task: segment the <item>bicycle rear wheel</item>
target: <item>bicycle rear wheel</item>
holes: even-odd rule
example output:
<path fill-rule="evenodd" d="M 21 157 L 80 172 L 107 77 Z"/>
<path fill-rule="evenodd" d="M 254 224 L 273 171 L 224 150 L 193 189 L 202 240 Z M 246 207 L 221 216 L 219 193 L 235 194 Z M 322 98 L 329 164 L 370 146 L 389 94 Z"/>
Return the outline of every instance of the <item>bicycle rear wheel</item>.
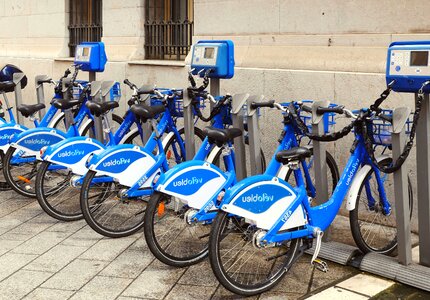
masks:
<path fill-rule="evenodd" d="M 298 251 L 301 243 L 301 239 L 297 239 L 263 248 L 259 248 L 253 244 L 255 235 L 258 235 L 258 229 L 234 217 L 228 217 L 228 213 L 220 211 L 215 219 L 213 223 L 209 241 L 209 255 L 211 266 L 215 275 L 221 284 L 227 289 L 234 293 L 245 296 L 250 296 L 262 293 L 274 287 L 285 275 L 290 268 Z"/>
<path fill-rule="evenodd" d="M 394 196 L 393 175 L 381 173 L 381 179 L 383 183 L 383 187 L 381 187 L 387 195 L 387 199 L 391 206 L 391 211 L 389 215 L 385 215 L 380 198 L 379 187 L 375 173 L 370 167 L 367 173 L 361 184 L 356 200 L 355 210 L 350 211 L 350 225 L 353 237 L 356 244 L 363 253 L 374 252 L 388 255 L 393 253 L 397 247 L 397 235 L 396 210 Z M 413 199 L 413 195 L 411 182 L 409 176 L 408 177 L 409 211 L 412 217 Z M 386 166 L 392 163 L 391 157 L 380 162 Z"/>

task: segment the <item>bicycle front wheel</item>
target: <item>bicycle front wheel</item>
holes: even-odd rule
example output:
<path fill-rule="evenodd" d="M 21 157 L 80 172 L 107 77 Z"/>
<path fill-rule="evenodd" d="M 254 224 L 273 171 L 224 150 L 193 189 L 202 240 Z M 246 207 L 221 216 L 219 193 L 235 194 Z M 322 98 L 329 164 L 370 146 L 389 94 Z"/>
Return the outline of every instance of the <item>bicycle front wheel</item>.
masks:
<path fill-rule="evenodd" d="M 356 200 L 355 209 L 350 212 L 350 225 L 353 237 L 356 244 L 363 253 L 374 252 L 388 255 L 393 253 L 397 247 L 397 231 L 396 214 L 394 196 L 394 191 L 393 174 L 386 174 L 381 172 L 380 181 L 384 186 L 379 186 L 377 177 L 373 169 L 369 168 L 368 172 L 362 182 Z M 411 182 L 409 176 L 408 178 L 409 212 L 412 217 L 413 197 Z M 384 210 L 380 190 L 384 191 L 388 202 L 391 206 L 391 212 L 387 215 Z M 381 164 L 388 165 L 392 162 L 391 157 L 381 161 Z"/>
<path fill-rule="evenodd" d="M 145 216 L 144 223 L 144 232 L 147 243 L 150 250 L 156 258 L 166 264 L 177 267 L 183 267 L 195 264 L 204 259 L 208 253 L 208 242 L 210 230 L 210 224 L 197 223 L 189 224 L 186 221 L 187 212 L 193 212 L 178 199 L 161 193 L 156 193 L 151 196 Z"/>
<path fill-rule="evenodd" d="M 93 230 L 107 237 L 116 238 L 128 236 L 140 230 L 143 226 L 143 220 L 148 197 L 136 198 L 128 198 L 122 194 L 122 190 L 127 190 L 127 188 L 112 180 L 98 183 L 94 181 L 97 173 L 89 170 L 84 179 L 80 196 L 80 205 L 84 218 Z"/>
<path fill-rule="evenodd" d="M 245 296 L 252 296 L 266 291 L 278 284 L 292 264 L 301 244 L 301 239 L 296 239 L 260 248 L 254 245 L 255 236 L 260 233 L 256 227 L 234 217 L 229 217 L 228 213 L 220 211 L 213 223 L 209 243 L 209 255 L 211 266 L 215 275 L 221 284 L 227 289 L 234 293 Z"/>
<path fill-rule="evenodd" d="M 75 221 L 83 218 L 80 207 L 79 196 L 79 192 L 80 186 L 75 187 L 70 184 L 70 181 L 73 175 L 71 171 L 66 168 L 59 168 L 50 162 L 44 161 L 41 164 L 37 173 L 36 180 L 36 193 L 38 202 L 44 211 L 53 218 L 63 221 Z"/>

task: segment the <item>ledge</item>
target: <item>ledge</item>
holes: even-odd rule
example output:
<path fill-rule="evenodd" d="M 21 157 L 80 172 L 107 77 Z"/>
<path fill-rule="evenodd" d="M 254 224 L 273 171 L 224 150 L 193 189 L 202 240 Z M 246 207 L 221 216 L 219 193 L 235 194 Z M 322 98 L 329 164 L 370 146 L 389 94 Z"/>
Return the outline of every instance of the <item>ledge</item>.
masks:
<path fill-rule="evenodd" d="M 53 61 L 61 61 L 72 62 L 74 61 L 74 57 L 58 57 L 53 59 L 55 60 Z"/>
<path fill-rule="evenodd" d="M 184 61 L 160 60 L 136 60 L 134 61 L 129 61 L 128 64 L 131 65 L 144 65 L 163 66 L 184 67 L 186 66 L 186 65 Z"/>

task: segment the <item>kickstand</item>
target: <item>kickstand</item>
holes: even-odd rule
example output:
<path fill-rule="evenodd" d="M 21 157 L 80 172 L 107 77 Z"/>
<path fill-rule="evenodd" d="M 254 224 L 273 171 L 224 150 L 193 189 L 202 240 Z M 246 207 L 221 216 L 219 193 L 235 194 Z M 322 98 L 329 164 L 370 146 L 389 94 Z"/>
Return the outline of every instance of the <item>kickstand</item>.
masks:
<path fill-rule="evenodd" d="M 324 261 L 320 259 L 317 258 L 321 248 L 322 238 L 324 234 L 324 232 L 320 230 L 319 229 L 316 233 L 316 244 L 314 253 L 311 260 L 311 265 L 312 265 L 317 269 L 320 271 L 325 272 L 329 271 L 328 270 L 328 264 Z"/>

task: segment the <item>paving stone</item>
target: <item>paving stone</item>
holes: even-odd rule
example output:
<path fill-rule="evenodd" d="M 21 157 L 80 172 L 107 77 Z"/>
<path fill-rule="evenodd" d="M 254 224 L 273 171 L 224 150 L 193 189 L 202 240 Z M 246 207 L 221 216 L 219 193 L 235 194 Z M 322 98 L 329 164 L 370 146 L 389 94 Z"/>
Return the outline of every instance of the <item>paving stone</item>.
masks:
<path fill-rule="evenodd" d="M 33 260 L 37 257 L 37 255 L 27 254 L 21 254 L 13 253 L 9 252 L 0 257 L 0 281 L 4 279 L 18 270 Z"/>
<path fill-rule="evenodd" d="M 54 289 L 38 288 L 34 290 L 24 298 L 22 299 L 29 300 L 49 300 L 68 299 L 74 293 L 73 291 L 69 291 Z"/>
<path fill-rule="evenodd" d="M 22 241 L 21 242 L 28 240 L 34 236 L 33 234 L 29 234 L 12 232 L 9 231 L 1 235 L 0 238 L 2 240 Z"/>
<path fill-rule="evenodd" d="M 333 282 L 348 278 L 360 272 L 356 269 L 336 264 L 337 263 L 327 262 L 330 270 L 326 273 L 324 273 L 315 269 L 312 282 L 311 291 L 318 289 L 331 284 Z"/>
<path fill-rule="evenodd" d="M 67 237 L 70 233 L 54 232 L 42 232 L 37 235 L 23 243 L 18 247 L 11 252 L 19 253 L 42 254 L 59 243 Z"/>
<path fill-rule="evenodd" d="M 212 271 L 209 262 L 206 260 L 201 263 L 190 267 L 188 269 L 180 279 L 178 283 L 182 284 L 186 284 L 202 286 L 212 286 L 217 287 L 219 283 Z"/>
<path fill-rule="evenodd" d="M 389 280 L 383 279 L 378 277 L 365 274 L 358 274 L 336 285 L 337 286 L 342 288 L 366 295 L 370 297 L 374 296 L 384 290 L 392 286 L 394 282 Z"/>
<path fill-rule="evenodd" d="M 304 296 L 301 294 L 291 293 L 273 292 L 269 291 L 265 293 L 264 293 L 259 296 L 259 300 L 281 300 L 286 299 L 290 300 L 294 299 L 298 299 Z"/>
<path fill-rule="evenodd" d="M 212 287 L 194 286 L 177 284 L 174 287 L 164 299 L 169 300 L 177 300 L 200 299 L 211 299 L 212 293 L 213 295 L 217 287 Z"/>
<path fill-rule="evenodd" d="M 60 244 L 75 246 L 85 247 L 89 248 L 103 238 L 103 236 L 97 233 L 92 229 L 88 226 L 86 225 L 70 236 Z"/>
<path fill-rule="evenodd" d="M 78 220 L 80 221 L 66 222 L 59 222 L 56 224 L 47 229 L 47 231 L 58 232 L 63 232 L 74 233 L 76 232 L 85 226 L 86 224 L 85 220 Z"/>
<path fill-rule="evenodd" d="M 271 291 L 273 292 L 292 293 L 296 293 L 304 295 L 308 291 L 309 281 L 311 280 L 312 270 L 313 269 L 308 260 L 308 263 L 296 263 L 289 271 L 284 277 L 279 284 L 274 287 Z"/>
<path fill-rule="evenodd" d="M 22 241 L 4 240 L 0 238 L 0 256 L 7 252 L 23 243 Z"/>
<path fill-rule="evenodd" d="M 20 299 L 30 292 L 38 286 L 49 277 L 53 274 L 48 272 L 43 272 L 24 270 L 20 270 L 5 280 L 0 283 L 0 299 L 6 299 L 11 300 L 16 299 Z"/>
<path fill-rule="evenodd" d="M 143 235 L 141 236 L 139 236 L 137 240 L 131 245 L 130 245 L 129 249 L 131 250 L 148 251 L 149 251 L 148 247 L 146 243 L 146 241 Z"/>
<path fill-rule="evenodd" d="M 133 282 L 122 294 L 123 296 L 127 296 L 145 298 L 162 299 L 170 290 L 185 271 L 184 269 L 164 267 L 155 264 L 151 264 L 148 268 L 144 270 L 140 276 L 136 278 Z"/>
<path fill-rule="evenodd" d="M 33 201 L 35 200 L 33 199 L 14 199 L 12 195 L 11 199 L 7 199 L 9 200 L 0 203 L 0 217 L 6 216 L 7 215 L 23 207 L 24 207 Z"/>
<path fill-rule="evenodd" d="M 78 290 L 88 282 L 104 268 L 108 263 L 104 261 L 86 260 L 76 259 L 52 277 L 45 282 L 41 287 L 54 289 L 69 290 L 73 291 Z"/>
<path fill-rule="evenodd" d="M 99 275 L 129 278 L 135 279 L 155 258 L 147 251 L 144 252 L 135 250 L 126 250 L 121 254 L 106 267 Z"/>
<path fill-rule="evenodd" d="M 69 263 L 74 259 L 84 252 L 88 248 L 82 247 L 77 247 L 61 245 L 56 245 L 47 252 L 40 256 L 35 260 L 31 263 L 25 267 L 25 269 L 32 270 L 52 272 L 56 272 L 58 271 Z"/>
<path fill-rule="evenodd" d="M 70 299 L 89 299 L 94 300 L 98 299 L 105 300 L 112 299 L 116 299 L 127 286 L 131 283 L 132 279 L 96 276 L 78 292 Z"/>
<path fill-rule="evenodd" d="M 29 221 L 18 226 L 7 233 L 12 234 L 22 234 L 31 235 L 33 236 L 38 234 L 48 228 L 52 226 L 54 223 L 48 222 L 35 222 Z"/>
<path fill-rule="evenodd" d="M 136 239 L 133 237 L 126 237 L 128 238 L 114 239 L 104 239 L 100 240 L 90 248 L 80 258 L 87 259 L 91 259 L 111 261 L 115 258 L 133 243 Z"/>
<path fill-rule="evenodd" d="M 332 299 L 341 300 L 364 300 L 369 298 L 362 295 L 337 287 L 331 287 L 327 289 L 308 298 L 306 299 L 313 300 L 334 300 Z"/>
<path fill-rule="evenodd" d="M 244 298 L 245 297 L 234 294 L 227 290 L 221 285 L 219 285 L 216 291 L 212 297 L 211 300 L 229 300 L 244 299 Z M 249 300 L 254 300 L 258 299 L 258 296 L 254 296 L 252 297 L 248 297 L 245 299 Z"/>

